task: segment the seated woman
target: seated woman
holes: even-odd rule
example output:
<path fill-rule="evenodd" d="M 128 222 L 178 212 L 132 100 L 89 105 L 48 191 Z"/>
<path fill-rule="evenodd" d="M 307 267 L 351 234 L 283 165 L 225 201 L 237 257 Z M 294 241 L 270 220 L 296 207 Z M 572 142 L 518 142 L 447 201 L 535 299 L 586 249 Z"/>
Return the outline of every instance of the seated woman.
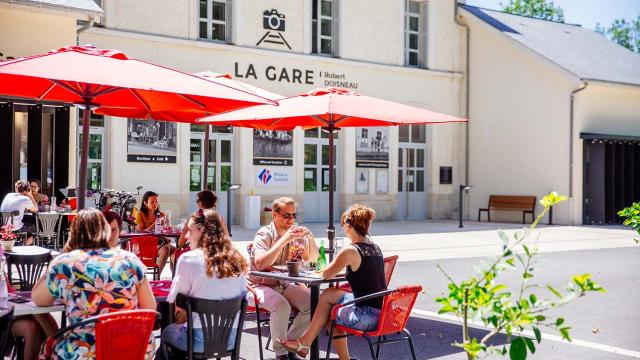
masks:
<path fill-rule="evenodd" d="M 156 217 L 164 218 L 165 214 L 159 210 L 158 194 L 152 191 L 148 191 L 143 195 L 141 209 L 137 213 L 135 218 L 136 228 L 139 231 L 153 231 L 155 226 Z M 168 258 L 175 252 L 175 246 L 168 241 L 159 246 L 157 263 L 159 268 L 159 273 L 161 274 Z"/>
<path fill-rule="evenodd" d="M 212 191 L 208 190 L 203 190 L 198 193 L 196 198 L 196 202 L 198 209 L 212 209 L 212 210 L 216 207 L 217 199 L 216 195 Z M 178 248 L 184 248 L 187 244 L 187 235 L 189 231 L 189 228 L 186 223 L 182 230 L 182 232 L 178 241 Z"/>
<path fill-rule="evenodd" d="M 122 230 L 122 219 L 118 213 L 111 211 L 105 211 L 103 213 L 109 225 L 111 230 L 111 234 L 108 243 L 110 248 L 115 248 L 119 246 L 120 234 Z"/>
<path fill-rule="evenodd" d="M 43 194 L 40 192 L 41 188 L 41 183 L 40 181 L 36 179 L 32 179 L 31 181 L 30 179 L 31 191 L 32 195 L 38 206 L 40 211 L 44 211 L 44 207 L 45 205 L 49 205 L 49 199 L 47 195 Z"/>
<path fill-rule="evenodd" d="M 233 299 L 244 295 L 246 291 L 245 276 L 247 265 L 243 256 L 232 245 L 231 241 L 219 215 L 212 210 L 201 210 L 193 214 L 188 222 L 190 246 L 192 250 L 182 255 L 178 260 L 175 276 L 167 300 L 173 303 L 179 293 L 192 297 L 213 300 Z M 183 351 L 187 351 L 186 310 L 176 307 L 176 323 L 169 325 L 162 333 L 162 342 L 167 343 Z M 202 352 L 204 348 L 203 334 L 198 316 L 193 313 L 194 325 L 194 352 Z M 229 340 L 229 348 L 233 347 L 238 329 L 234 328 Z"/>
<path fill-rule="evenodd" d="M 44 276 L 37 281 L 32 292 L 32 299 L 37 306 L 49 306 L 56 300 L 62 300 L 66 308 L 66 314 L 71 324 L 93 316 L 122 310 L 141 309 L 156 309 L 156 303 L 148 281 L 145 276 L 146 268 L 136 256 L 129 252 L 119 249 L 110 249 L 108 243 L 111 230 L 103 214 L 97 209 L 80 210 L 75 220 L 71 225 L 68 246 L 70 252 L 63 253 L 53 260 Z M 82 357 L 86 354 L 95 353 L 95 336 L 88 327 L 79 331 L 75 331 L 56 344 L 53 350 L 53 359 L 60 358 L 64 359 Z M 149 352 L 153 352 L 153 343 L 151 342 Z"/>
<path fill-rule="evenodd" d="M 333 278 L 346 267 L 346 278 L 354 293 L 352 293 L 333 287 L 326 289 L 320 297 L 318 305 L 308 328 L 299 339 L 287 340 L 277 340 L 291 352 L 296 352 L 299 356 L 306 357 L 309 351 L 309 347 L 329 318 L 332 306 L 350 301 L 380 291 L 386 290 L 386 284 L 384 274 L 384 261 L 382 253 L 379 247 L 371 241 L 368 233 L 371 221 L 375 218 L 375 210 L 358 204 L 352 206 L 342 214 L 341 221 L 345 234 L 351 241 L 321 273 L 324 279 Z M 364 331 L 371 331 L 377 327 L 383 299 L 377 298 L 340 308 L 336 318 L 336 324 Z M 340 359 L 350 359 L 346 337 L 332 341 Z M 334 331 L 335 336 L 344 335 L 342 331 Z"/>

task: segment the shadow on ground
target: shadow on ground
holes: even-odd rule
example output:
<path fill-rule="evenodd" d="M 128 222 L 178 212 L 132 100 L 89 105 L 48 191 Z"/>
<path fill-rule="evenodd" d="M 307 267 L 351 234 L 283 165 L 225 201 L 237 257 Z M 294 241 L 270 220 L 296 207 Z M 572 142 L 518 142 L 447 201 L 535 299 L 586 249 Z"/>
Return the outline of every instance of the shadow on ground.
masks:
<path fill-rule="evenodd" d="M 465 358 L 460 348 L 452 346 L 452 342 L 462 340 L 462 329 L 460 325 L 420 318 L 412 317 L 407 324 L 407 328 L 412 334 L 417 359 L 431 359 L 456 354 L 460 354 L 461 359 Z M 407 341 L 383 345 L 380 352 L 380 359 L 389 359 L 398 360 L 411 359 L 411 353 Z M 349 342 L 350 357 L 360 359 L 372 359 L 367 342 L 364 338 L 350 337 Z M 242 338 L 242 345 L 241 358 L 248 360 L 259 359 L 257 348 L 258 344 L 255 336 L 247 336 Z M 254 317 L 249 317 L 245 323 L 245 332 L 253 335 L 257 334 Z M 320 338 L 321 359 L 324 359 L 328 336 L 324 330 Z M 482 338 L 488 331 L 471 328 L 470 337 Z M 505 336 L 500 334 L 492 339 L 491 344 L 495 345 L 504 344 L 506 340 Z M 264 355 L 265 359 L 274 359 L 274 353 L 270 350 L 265 350 Z M 268 327 L 265 327 L 263 333 L 263 345 L 267 343 Z M 332 358 L 337 358 L 336 354 L 332 351 Z"/>

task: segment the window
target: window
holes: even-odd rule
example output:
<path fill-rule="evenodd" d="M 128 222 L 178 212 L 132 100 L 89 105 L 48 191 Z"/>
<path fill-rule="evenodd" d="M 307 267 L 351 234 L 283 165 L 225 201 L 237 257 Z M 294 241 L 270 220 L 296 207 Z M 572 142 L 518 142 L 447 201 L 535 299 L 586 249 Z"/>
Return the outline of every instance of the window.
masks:
<path fill-rule="evenodd" d="M 337 15 L 338 9 L 338 0 L 313 0 L 312 19 L 312 53 L 316 54 L 337 56 L 337 29 L 338 19 Z"/>
<path fill-rule="evenodd" d="M 199 0 L 199 39 L 226 42 L 231 42 L 231 0 Z"/>
<path fill-rule="evenodd" d="M 424 50 L 424 32 L 423 30 L 425 27 L 421 20 L 425 18 L 422 13 L 425 5 L 418 1 L 406 0 L 405 17 L 405 65 L 410 66 L 423 66 L 425 62 Z"/>

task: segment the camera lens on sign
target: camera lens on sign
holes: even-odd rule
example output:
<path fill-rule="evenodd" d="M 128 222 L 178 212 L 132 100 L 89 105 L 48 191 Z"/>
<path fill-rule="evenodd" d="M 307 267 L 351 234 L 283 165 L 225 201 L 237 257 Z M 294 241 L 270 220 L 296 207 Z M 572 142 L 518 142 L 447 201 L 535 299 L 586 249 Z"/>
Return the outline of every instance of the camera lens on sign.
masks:
<path fill-rule="evenodd" d="M 285 31 L 285 15 L 280 13 L 275 9 L 265 10 L 263 13 L 263 28 L 268 30 Z"/>

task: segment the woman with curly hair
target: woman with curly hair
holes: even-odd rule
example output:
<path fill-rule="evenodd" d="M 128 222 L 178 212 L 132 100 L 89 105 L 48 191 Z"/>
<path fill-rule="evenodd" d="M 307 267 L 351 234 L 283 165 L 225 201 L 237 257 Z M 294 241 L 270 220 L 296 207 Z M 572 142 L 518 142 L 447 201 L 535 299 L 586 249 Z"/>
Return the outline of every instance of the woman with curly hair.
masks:
<path fill-rule="evenodd" d="M 237 249 L 233 247 L 221 217 L 214 211 L 200 209 L 191 216 L 187 225 L 189 229 L 189 242 L 192 250 L 181 255 L 177 263 L 174 277 L 167 301 L 174 302 L 179 293 L 191 297 L 212 300 L 223 300 L 236 298 L 244 295 L 246 291 L 245 276 L 247 269 L 246 261 Z M 180 350 L 187 351 L 186 311 L 176 306 L 176 323 L 170 325 L 162 331 L 162 342 L 167 343 Z M 204 346 L 202 327 L 198 317 L 194 313 L 194 352 L 203 352 Z M 235 327 L 229 339 L 229 348 L 233 348 L 237 331 Z"/>

